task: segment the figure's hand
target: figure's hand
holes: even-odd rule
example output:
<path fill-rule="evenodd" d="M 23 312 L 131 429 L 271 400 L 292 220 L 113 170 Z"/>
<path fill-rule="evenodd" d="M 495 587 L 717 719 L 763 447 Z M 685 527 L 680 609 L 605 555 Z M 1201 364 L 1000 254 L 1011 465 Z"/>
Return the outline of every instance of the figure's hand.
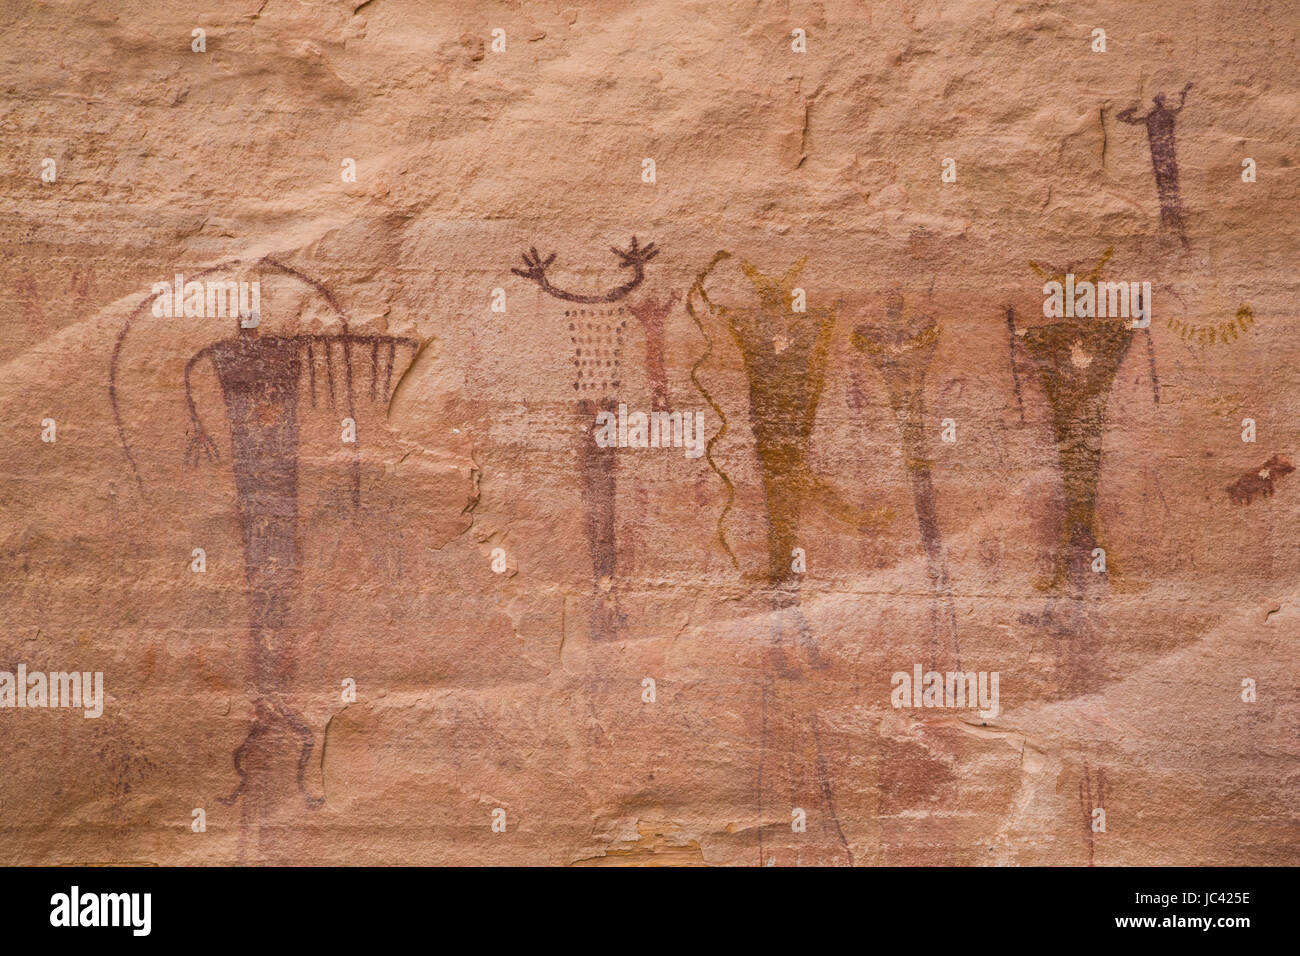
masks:
<path fill-rule="evenodd" d="M 210 461 L 220 457 L 216 447 L 201 425 L 197 425 L 195 433 L 187 448 L 186 455 L 186 461 L 192 467 L 197 467 L 204 456 Z"/>
<path fill-rule="evenodd" d="M 638 247 L 638 240 L 633 235 L 629 248 L 625 251 L 611 246 L 611 251 L 621 260 L 620 266 L 626 268 L 639 268 L 658 255 L 659 251 L 652 242 L 643 247 Z"/>
<path fill-rule="evenodd" d="M 542 258 L 534 246 L 522 255 L 526 269 L 511 268 L 513 273 L 530 280 L 544 287 L 546 286 L 545 270 L 552 264 L 556 257 L 554 253 L 544 260 Z"/>

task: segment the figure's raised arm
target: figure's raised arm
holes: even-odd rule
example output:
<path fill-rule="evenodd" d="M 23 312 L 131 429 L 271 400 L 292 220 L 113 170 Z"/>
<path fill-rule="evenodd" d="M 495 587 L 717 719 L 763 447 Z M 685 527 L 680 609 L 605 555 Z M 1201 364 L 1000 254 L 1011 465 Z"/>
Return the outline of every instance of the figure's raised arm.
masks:
<path fill-rule="evenodd" d="M 551 284 L 545 272 L 557 258 L 554 253 L 544 259 L 533 246 L 523 256 L 525 269 L 513 268 L 512 272 L 535 283 L 551 296 L 567 301 L 584 304 L 591 304 L 613 302 L 623 298 L 643 282 L 645 265 L 660 253 L 652 241 L 643 247 L 638 245 L 638 241 L 634 235 L 627 251 L 611 247 L 611 251 L 620 259 L 620 267 L 633 269 L 633 275 L 627 282 L 605 293 L 585 294 L 568 292 Z"/>

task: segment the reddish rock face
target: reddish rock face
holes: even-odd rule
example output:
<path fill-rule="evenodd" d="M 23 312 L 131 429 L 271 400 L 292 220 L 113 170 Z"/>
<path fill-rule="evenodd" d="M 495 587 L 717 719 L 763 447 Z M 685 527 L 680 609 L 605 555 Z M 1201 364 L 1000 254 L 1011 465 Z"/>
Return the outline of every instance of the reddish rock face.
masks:
<path fill-rule="evenodd" d="M 1286 5 L 1110 4 L 1107 53 L 1091 50 L 1090 25 L 1027 5 L 796 3 L 513 4 L 284 4 L 211 12 L 201 52 L 185 5 L 65 0 L 6 18 L 4 137 L 0 334 L 0 767 L 0 863 L 791 864 L 1297 864 L 1295 780 L 1300 579 L 1295 279 L 1293 63 L 1276 51 L 1295 30 Z M 1150 325 L 1047 308 L 1045 285 L 1065 277 L 1138 289 Z M 638 444 L 637 427 L 700 422 L 704 447 Z M 596 442 L 601 416 L 620 418 L 618 441 Z"/>

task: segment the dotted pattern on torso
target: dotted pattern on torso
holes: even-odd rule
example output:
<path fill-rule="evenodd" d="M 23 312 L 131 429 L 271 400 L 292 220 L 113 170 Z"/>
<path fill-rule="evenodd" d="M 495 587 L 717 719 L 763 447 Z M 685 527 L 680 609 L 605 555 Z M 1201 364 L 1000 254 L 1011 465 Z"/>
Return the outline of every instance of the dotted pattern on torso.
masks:
<path fill-rule="evenodd" d="M 621 307 L 571 309 L 565 311 L 573 350 L 573 363 L 575 370 L 574 390 L 580 398 L 598 398 L 612 397 L 620 385 L 620 372 L 624 333 L 626 326 L 626 309 Z"/>

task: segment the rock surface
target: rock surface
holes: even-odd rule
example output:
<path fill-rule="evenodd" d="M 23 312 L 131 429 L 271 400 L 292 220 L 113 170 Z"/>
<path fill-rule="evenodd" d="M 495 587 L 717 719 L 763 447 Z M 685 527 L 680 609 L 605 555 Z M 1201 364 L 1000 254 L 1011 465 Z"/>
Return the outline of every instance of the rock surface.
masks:
<path fill-rule="evenodd" d="M 0 708 L 0 862 L 535 864 L 1300 864 L 1300 580 L 1297 385 L 1297 9 L 1292 3 L 660 2 L 535 3 L 251 0 L 224 4 L 48 2 L 6 12 L 3 36 L 0 430 L 0 671 L 103 673 L 103 716 L 46 706 Z M 1149 284 L 1150 330 L 1117 319 L 1044 317 L 1044 283 L 1066 277 Z M 635 446 L 637 412 L 698 413 L 708 449 L 598 446 L 598 415 L 624 406 Z M 917 671 L 998 676 L 996 706 L 923 706 L 895 688 Z M 185 282 L 257 282 L 258 325 L 247 328 L 203 288 L 189 307 Z"/>

